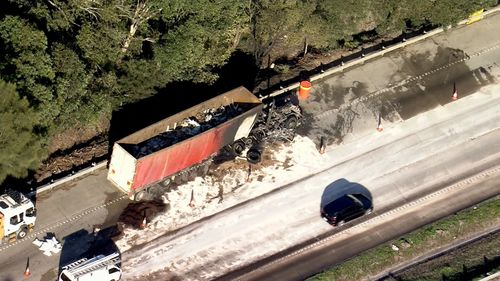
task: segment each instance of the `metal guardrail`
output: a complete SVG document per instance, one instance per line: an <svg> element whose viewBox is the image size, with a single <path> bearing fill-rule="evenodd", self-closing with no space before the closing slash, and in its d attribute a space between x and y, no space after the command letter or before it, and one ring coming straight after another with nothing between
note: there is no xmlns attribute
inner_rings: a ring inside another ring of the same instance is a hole
<svg viewBox="0 0 500 281"><path fill-rule="evenodd" d="M455 250L457 250L465 246L478 241L481 239L497 233L500 231L500 226L497 226L481 232L475 234L471 237L460 241L456 241L451 243L446 246L435 251L430 252L417 257L405 263L388 270L371 278L370 280L382 280L382 279L390 276L391 274L396 275L401 273L413 267L423 263L427 262L445 255ZM483 280L494 280L492 279L486 279L493 276L489 276ZM493 275L500 275L500 271Z"/></svg>
<svg viewBox="0 0 500 281"><path fill-rule="evenodd" d="M438 34L452 27L451 25L445 28L438 28L412 38L404 39L398 44L383 48L369 54L362 54L357 58L337 66L331 68L319 74L310 77L310 81L314 81L322 79L326 77L343 71L348 68L352 67L356 65L365 63L367 61L384 55L387 53L403 48L408 45L413 44ZM28 194L30 197L51 190L57 186L73 180L82 176L93 172L107 165L107 160L106 160L96 164L96 165L86 168L66 177L51 183L44 185ZM280 95L299 87L300 81L289 85L260 98L262 100ZM483 15L486 16L500 11L500 5L490 10L485 11ZM465 25L468 21L468 18L459 22L457 26Z"/></svg>
<svg viewBox="0 0 500 281"><path fill-rule="evenodd" d="M479 280L477 281L488 281L499 280L500 278L500 271L499 271L494 274Z"/></svg>
<svg viewBox="0 0 500 281"><path fill-rule="evenodd" d="M58 180L42 186L36 189L36 191L33 191L28 194L29 197L32 197L43 192L49 191L58 186L65 183L73 180L80 177L93 172L107 165L107 160L100 162L92 166L81 170L64 178Z"/></svg>
<svg viewBox="0 0 500 281"><path fill-rule="evenodd" d="M343 63L339 66L334 67L319 74L311 76L310 79L311 82L322 79L333 74L341 72L350 67L360 64L362 64L367 61L384 55L387 53L403 48L408 45L413 44L443 32L447 29L453 28L451 24L445 28L442 27L432 30L421 35L418 35L412 38L406 39L403 38L401 42L395 45L383 48L369 54L365 54L360 51L359 57L348 62ZM299 83L301 82L296 82L285 87L261 98L261 100L280 95L291 90L299 88ZM486 16L500 11L500 6L484 12L482 16ZM468 23L469 19L461 20L457 25L458 26L464 25Z"/></svg>

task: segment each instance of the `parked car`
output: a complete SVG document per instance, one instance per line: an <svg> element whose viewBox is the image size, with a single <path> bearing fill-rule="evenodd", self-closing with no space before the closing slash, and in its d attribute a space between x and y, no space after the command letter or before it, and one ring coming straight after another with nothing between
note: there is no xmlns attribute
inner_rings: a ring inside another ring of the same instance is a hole
<svg viewBox="0 0 500 281"><path fill-rule="evenodd" d="M339 226L344 224L344 223L359 217L363 215L371 213L373 209L373 206L371 200L365 196L361 194L346 194L339 198L338 198L327 204L321 209L321 215L324 220L331 224L335 226Z"/></svg>

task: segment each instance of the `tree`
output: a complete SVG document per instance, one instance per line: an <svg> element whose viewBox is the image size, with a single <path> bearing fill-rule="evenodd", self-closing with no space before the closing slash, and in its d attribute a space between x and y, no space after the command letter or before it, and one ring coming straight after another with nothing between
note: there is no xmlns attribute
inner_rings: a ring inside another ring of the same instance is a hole
<svg viewBox="0 0 500 281"><path fill-rule="evenodd" d="M308 11L302 8L303 2L292 0L280 0L276 1L270 0L252 0L249 8L249 12L251 19L250 34L253 55L257 65L261 66L266 58L276 47L285 46L287 42L292 42L287 38L291 36L296 40L296 35L299 31L301 24L301 19L302 11Z"/></svg>
<svg viewBox="0 0 500 281"><path fill-rule="evenodd" d="M51 82L55 76L52 67L51 59L47 52L47 39L45 34L28 21L17 16L6 16L0 23L0 44L3 48L2 52L4 55L0 60L0 72L7 81L16 84L19 92L22 97L26 97L39 113L40 117L38 121L47 127L58 113L60 109L53 107L53 95L51 86Z"/></svg>
<svg viewBox="0 0 500 281"><path fill-rule="evenodd" d="M43 133L37 126L38 117L35 111L31 108L26 98L21 98L17 92L15 86L0 80L0 183L8 176L19 177L26 176L29 169L36 169L39 165L42 159L46 156L45 139Z"/></svg>
<svg viewBox="0 0 500 281"><path fill-rule="evenodd" d="M53 66L56 76L54 80L54 102L59 109L59 114L55 116L54 122L58 125L59 130L63 130L78 125L84 125L89 124L98 119L104 112L110 112L111 102L103 95L97 94L91 91L93 80L92 73L89 73L83 61L81 61L75 51L60 43L54 43L51 50Z"/></svg>
<svg viewBox="0 0 500 281"><path fill-rule="evenodd" d="M159 40L152 46L154 63L159 64L162 72L161 79L164 84L173 81L188 81L212 83L217 77L212 70L223 65L234 50L235 46L234 42L238 39L242 26L245 22L244 16L244 7L241 0L212 1L208 0L194 0L188 1L179 0L175 1L164 1L159 20L156 24L161 34Z"/></svg>

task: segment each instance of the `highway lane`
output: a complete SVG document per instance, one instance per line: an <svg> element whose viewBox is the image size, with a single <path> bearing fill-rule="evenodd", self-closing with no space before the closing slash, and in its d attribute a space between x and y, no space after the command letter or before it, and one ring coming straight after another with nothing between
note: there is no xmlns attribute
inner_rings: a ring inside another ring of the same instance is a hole
<svg viewBox="0 0 500 281"><path fill-rule="evenodd" d="M309 119L309 128L304 133L314 139L324 134L335 134L340 131L339 139L343 139L345 148L343 152L337 151L336 160L349 158L373 142L384 143L389 135L393 134L398 130L412 131L411 127L393 127L389 122L399 123L417 114L450 102L449 98L452 81L460 81L468 78L467 83L459 84L459 93L460 97L473 93L480 87L496 81L499 59L497 50L484 51L498 45L500 34L495 32L500 16L493 16L487 20L440 35L388 55L379 59L328 78L313 87L313 98L302 105L310 116L319 116L323 113L332 112L325 118ZM86 251L90 246L92 237L89 233L94 225L111 225L128 201L121 199L121 194L106 179L106 170L102 169L88 176L58 187L52 192L37 198L37 206L39 210L39 222L29 239L10 246L0 245L0 280L15 280L22 274L28 255L31 263L32 280L53 280L58 266ZM30 243L35 236L41 238L48 232L53 232L61 241L67 236L66 247L63 256L57 255L46 257ZM376 117L381 108L385 109L383 122L385 129L383 137L377 138L373 132L376 125ZM472 58L449 66L452 59L460 59L461 51ZM419 80L401 83L411 77L421 77ZM377 97L367 100L362 97L373 94ZM432 99L432 105L418 101ZM365 142L354 142L363 137ZM424 96L423 90L432 94ZM430 122L424 118L419 122ZM464 38L474 38L474 40L464 40ZM434 69L441 70L430 73Z"/></svg>
<svg viewBox="0 0 500 281"><path fill-rule="evenodd" d="M377 126L378 116L382 115L382 124L401 122L436 107L450 103L454 85L455 84L460 98L475 92L481 87L498 81L498 66L500 62L500 33L496 30L500 22L500 15L494 15L487 19L469 26L462 26L405 48L401 50L370 61L370 62L318 81L314 82L310 100L302 103L306 118L302 133L318 142L321 136L326 137L331 143L348 142L359 137L359 131L369 131Z"/></svg>
<svg viewBox="0 0 500 281"><path fill-rule="evenodd" d="M77 180L62 185L50 191L37 196L36 200L37 214L37 224L33 232L24 239L12 244L0 244L0 281L20 280L25 269L28 256L30 260L31 280L51 281L56 280L59 267L66 264L90 250L95 238L92 232L95 225L105 230L114 224L128 201L119 191L106 180L106 170L102 169ZM51 256L46 256L35 246L31 243L35 238L42 239L50 233L55 234L56 238L64 245L62 252Z"/></svg>
<svg viewBox="0 0 500 281"><path fill-rule="evenodd" d="M247 268L233 272L219 279L224 280L303 280L312 275L328 268L375 246L399 237L420 227L487 199L500 194L500 170L493 175L486 177L467 185L464 189L457 189L432 198L418 206L404 210L398 215L385 220L385 223L375 224L371 227L342 239L334 239L300 253L291 251L279 259L267 264L262 261ZM355 223L351 224L342 228L348 228ZM371 277L368 273L368 278L375 276L375 271Z"/></svg>
<svg viewBox="0 0 500 281"><path fill-rule="evenodd" d="M457 103L425 113L418 117L393 126L387 135L372 134L372 138L384 138L384 143L380 145L367 137L358 142L370 141L363 152L311 177L222 213L202 222L192 225L175 235L162 237L143 247L138 247L124 253L125 280L132 280L143 272L168 269L169 273L183 280L212 279L253 262L280 252L290 247L321 236L330 231L331 227L319 218L319 207L322 202L322 197L337 196L347 189L348 185L338 184L332 189L327 188L331 183L341 179L360 184L356 189L373 196L376 215L392 207L397 203L409 201L441 188L444 184L455 181L475 171L480 171L499 162L500 156L500 96L493 94L500 88L496 87L463 99ZM331 159L337 159L334 149L326 152ZM360 229L344 232L343 236L356 234ZM345 146L338 149L349 149Z"/></svg>
<svg viewBox="0 0 500 281"><path fill-rule="evenodd" d="M312 99L302 104L307 116L304 134L319 141L320 136L330 137L332 142L343 141L346 149L350 147L351 151L336 154L336 158L347 159L375 142L385 142L387 135L380 139L374 138L371 130L375 127L378 114L382 114L386 133L392 135L405 131L410 135L413 129L427 123L431 123L443 115L443 111L429 114L424 118L416 115L436 107L453 110L457 107L449 102L455 81L461 97L471 94L481 87L498 79L499 35L494 29L499 17L480 23L482 24L463 28L407 48L402 52L376 60L340 75L336 75L316 84L313 88ZM428 192L445 182L468 173L474 162L478 165L475 169L481 169L489 161L496 162L496 158L488 154L477 154L473 152L459 161L455 160L439 165L441 157L435 157L426 162L414 158L413 162L424 166L425 173L410 173L405 177L394 178L398 173L419 170L407 168L390 170L380 164L378 172L394 176L376 178L370 183L370 176L378 173L365 168L365 162L352 161L343 171L364 169L368 172L360 177L365 186L387 186L386 195L380 190L374 199L386 203L409 200L420 192ZM219 233L224 233L220 248L226 249L226 256L213 250L203 252L205 265L189 267L189 260L196 260L196 254L188 258L180 246L168 249L179 255L172 254L171 268L189 268L190 272L182 276L182 269L175 272L184 278L210 277L226 270L216 265L222 263L237 268L247 252L239 250L237 243L242 239L235 238L224 240L226 235L230 236L233 230L240 232L247 225L263 224L258 231L250 232L245 236L255 240L247 249L263 244L270 248L279 247L267 241L288 239L286 230L266 237L266 229L272 233L275 225L283 225L292 232L298 231L287 223L288 217L307 225L311 218L291 213L278 215L279 210L266 209L259 214L268 221L267 214L274 214L283 218L272 223L259 221L258 216L242 225L219 229ZM452 128L446 127L436 130L429 130L426 136L409 136L411 140L403 148L393 144L392 152L388 149L369 160L369 163L384 162L393 162L410 157L401 152L415 148L414 154L450 149L456 146L455 150L447 151L442 155L464 152L464 146L456 145L464 141L462 122L475 126L476 114L480 115L482 108L471 110L468 120L464 121L452 116L447 116L451 123L455 122L459 125ZM283 203L269 201L271 206L297 205L296 197L307 200L312 192L297 191L295 196L284 196ZM448 137L446 142L426 142L429 135ZM216 244L215 240L193 242L199 249L206 243ZM362 136L367 137L365 142L348 143ZM318 208L305 208L299 204L300 212L307 212ZM259 208L255 207L241 213L259 212ZM239 220L248 218L248 214L240 214ZM482 117L497 116L498 111ZM404 123L408 126L395 126L394 123ZM174 236L164 239L176 241ZM475 40L462 40L465 38L475 38ZM499 122L494 119L485 122ZM476 138L475 133L468 138ZM420 188L407 188L413 185ZM416 117L412 122L405 122ZM453 164L457 170L452 170Z"/></svg>

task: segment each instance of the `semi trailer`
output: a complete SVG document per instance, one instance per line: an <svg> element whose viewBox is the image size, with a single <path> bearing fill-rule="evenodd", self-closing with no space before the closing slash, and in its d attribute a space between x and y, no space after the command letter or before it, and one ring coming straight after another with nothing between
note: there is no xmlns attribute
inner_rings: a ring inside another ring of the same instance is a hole
<svg viewBox="0 0 500 281"><path fill-rule="evenodd" d="M291 132L298 126L301 115L299 106L289 98L272 99L265 104L253 94L244 87L238 87L157 122L119 140L114 143L108 171L108 179L132 199L137 200L156 198L162 195L171 183L180 184L190 180L197 176L206 174L210 167L213 157L222 151L229 150L238 155L250 148L249 161L256 161L255 150L250 150L257 144L274 135L279 131Z"/></svg>

